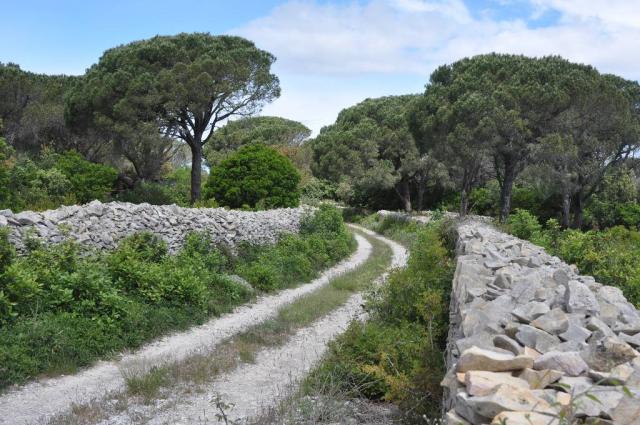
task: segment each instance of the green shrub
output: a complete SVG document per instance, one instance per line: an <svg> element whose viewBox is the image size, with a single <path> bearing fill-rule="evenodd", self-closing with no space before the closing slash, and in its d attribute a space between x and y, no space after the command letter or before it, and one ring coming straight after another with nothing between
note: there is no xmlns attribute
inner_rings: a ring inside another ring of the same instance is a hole
<svg viewBox="0 0 640 425"><path fill-rule="evenodd" d="M73 192L79 202L84 203L94 200L105 200L112 190L117 178L117 172L114 168L101 164L89 162L78 153L74 151L69 151L63 154L57 155L54 167L61 171L67 178L70 181Z"/></svg>
<svg viewBox="0 0 640 425"><path fill-rule="evenodd" d="M516 209L515 212L510 215L507 222L510 232L520 239L530 239L541 232L542 228L537 218L526 210Z"/></svg>
<svg viewBox="0 0 640 425"><path fill-rule="evenodd" d="M15 257L15 249L13 245L9 242L9 232L8 228L0 228L0 276L4 271L12 262Z"/></svg>
<svg viewBox="0 0 640 425"><path fill-rule="evenodd" d="M264 208L293 207L298 206L300 194L298 187L300 176L290 160L273 149L259 144L255 144L243 147L213 168L210 175L205 188L205 197L215 199L220 205L235 208L241 208L245 206L253 208L260 206Z"/></svg>

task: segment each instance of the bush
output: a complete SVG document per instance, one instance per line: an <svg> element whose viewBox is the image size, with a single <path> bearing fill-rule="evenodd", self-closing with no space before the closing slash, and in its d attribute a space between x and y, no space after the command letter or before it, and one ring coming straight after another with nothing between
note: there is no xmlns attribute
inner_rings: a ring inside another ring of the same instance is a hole
<svg viewBox="0 0 640 425"><path fill-rule="evenodd" d="M298 205L300 193L297 187L301 177L290 160L272 149L260 144L255 144L242 147L219 165L213 168L210 175L205 188L205 197L215 199L220 205L235 208L241 208L245 206L252 208L261 207L265 208L294 207Z"/></svg>
<svg viewBox="0 0 640 425"><path fill-rule="evenodd" d="M239 267L239 274L244 277L254 286L265 291L289 287L301 281L311 279L317 275L318 270L333 264L344 257L355 249L355 242L345 226L340 213L334 206L323 205L313 214L305 217L302 221L299 235L284 235L273 248L267 250L248 247L244 249L243 260Z"/></svg>
<svg viewBox="0 0 640 425"><path fill-rule="evenodd" d="M111 192L117 178L117 172L114 168L104 165L90 162L85 159L78 153L74 151L69 151L63 154L57 155L54 167L61 171L71 183L72 189L75 196L79 202L84 203L94 200L105 200Z"/></svg>
<svg viewBox="0 0 640 425"><path fill-rule="evenodd" d="M511 233L517 237L523 239L530 239L541 232L542 228L537 218L526 210L520 209L516 209L515 212L510 215L507 222L508 227Z"/></svg>

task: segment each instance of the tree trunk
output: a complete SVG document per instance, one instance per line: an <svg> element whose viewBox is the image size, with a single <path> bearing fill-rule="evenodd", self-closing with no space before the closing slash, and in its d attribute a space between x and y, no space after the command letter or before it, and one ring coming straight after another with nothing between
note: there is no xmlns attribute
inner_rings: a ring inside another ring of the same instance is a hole
<svg viewBox="0 0 640 425"><path fill-rule="evenodd" d="M562 209L562 222L561 224L564 229L568 228L570 224L570 218L571 200L571 196L568 190L563 190Z"/></svg>
<svg viewBox="0 0 640 425"><path fill-rule="evenodd" d="M469 206L469 201L468 190L464 187L461 192L460 211L459 210L460 217L464 217L467 215Z"/></svg>
<svg viewBox="0 0 640 425"><path fill-rule="evenodd" d="M396 188L396 192L402 202L403 208L407 213L412 211L410 191L410 187L408 181L401 181L398 185L400 189Z"/></svg>
<svg viewBox="0 0 640 425"><path fill-rule="evenodd" d="M505 222L510 212L511 208L511 203L512 189L516 174L516 169L515 165L510 161L504 161L505 166L500 196L500 214L499 216L500 222Z"/></svg>
<svg viewBox="0 0 640 425"><path fill-rule="evenodd" d="M416 208L418 211L422 211L424 206L424 199L425 187L424 185L419 183L417 186L416 191L417 198L416 201Z"/></svg>
<svg viewBox="0 0 640 425"><path fill-rule="evenodd" d="M200 143L196 143L191 146L192 157L191 172L191 204L193 204L200 199L201 195L201 186L202 164L202 146Z"/></svg>
<svg viewBox="0 0 640 425"><path fill-rule="evenodd" d="M583 196L580 190L575 196L573 207L574 207L573 226L576 229L581 229L583 225Z"/></svg>

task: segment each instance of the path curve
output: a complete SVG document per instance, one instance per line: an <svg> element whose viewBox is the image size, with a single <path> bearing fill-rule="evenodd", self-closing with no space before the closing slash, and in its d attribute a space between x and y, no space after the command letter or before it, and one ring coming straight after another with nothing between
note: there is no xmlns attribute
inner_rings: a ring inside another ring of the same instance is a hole
<svg viewBox="0 0 640 425"><path fill-rule="evenodd" d="M255 303L237 307L234 311L184 332L167 336L145 346L134 353L123 356L120 360L103 361L77 374L36 381L10 391L0 397L0 425L38 424L57 414L65 412L74 404L83 404L102 397L111 391L120 391L125 389L125 383L120 370L131 365L150 367L178 361L198 352L209 351L222 341L235 334L275 316L279 309L329 283L333 278L357 267L366 261L372 250L371 244L362 236L355 235L358 244L356 252L350 257L324 272L319 278L295 288L285 290L273 295L259 297Z"/></svg>
<svg viewBox="0 0 640 425"><path fill-rule="evenodd" d="M210 401L218 395L224 403L235 406L228 412L229 423L243 423L260 412L266 407L272 406L288 395L294 385L308 374L311 369L321 358L325 352L329 342L341 333L345 331L351 321L364 315L362 305L364 301L361 294L354 294L345 304L309 326L300 330L283 346L263 350L255 357L255 362L244 364L229 373L224 374L214 380L205 392L192 395L187 400L171 400L168 404L173 406L167 411L163 411L144 422L155 425L174 424L213 424L222 423L215 417L219 412ZM351 226L383 242L392 247L393 255L390 268L402 267L406 265L408 254L406 249L401 245L359 226ZM101 422L101 425L111 425L122 424L122 417ZM382 274L381 279L385 279L389 272Z"/></svg>

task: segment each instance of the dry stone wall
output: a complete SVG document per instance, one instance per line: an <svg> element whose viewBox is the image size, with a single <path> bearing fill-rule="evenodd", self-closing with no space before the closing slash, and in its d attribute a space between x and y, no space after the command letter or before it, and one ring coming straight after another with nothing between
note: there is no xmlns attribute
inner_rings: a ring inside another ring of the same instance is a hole
<svg viewBox="0 0 640 425"><path fill-rule="evenodd" d="M0 210L0 227L7 226L10 231L10 239L19 249L23 248L25 239L29 234L47 243L57 243L67 238L72 238L87 246L99 249L113 249L122 238L137 232L149 231L159 235L168 243L170 252L175 252L181 245L187 233L191 231L208 231L216 242L233 246L242 241L259 244L274 243L280 233L287 232L298 232L302 217L309 211L304 207L253 212L227 210L220 208L183 208L175 205L161 206L115 202L107 203L95 201L82 206L67 206L39 213L28 211L15 214L8 210Z"/></svg>
<svg viewBox="0 0 640 425"><path fill-rule="evenodd" d="M442 383L445 388L445 424L491 424L526 425L572 423L633 424L640 424L640 314L625 298L619 289L597 283L592 277L580 275L575 268L548 254L540 247L503 233L484 223L466 222L459 226L457 266L453 283L450 314L451 318L447 356L448 373ZM562 413L569 416L563 422L558 421Z"/></svg>

